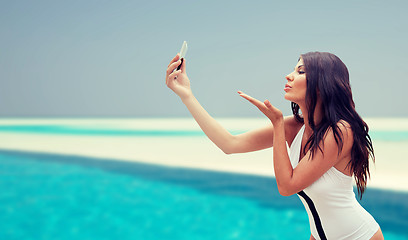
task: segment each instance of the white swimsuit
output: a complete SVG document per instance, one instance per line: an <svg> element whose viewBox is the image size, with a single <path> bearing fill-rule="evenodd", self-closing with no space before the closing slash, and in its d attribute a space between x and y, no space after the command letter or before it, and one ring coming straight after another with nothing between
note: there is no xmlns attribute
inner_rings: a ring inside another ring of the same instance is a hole
<svg viewBox="0 0 408 240"><path fill-rule="evenodd" d="M315 239L322 239L338 240L342 239L353 240L357 239L366 240L370 239L379 229L379 225L374 219L358 202L353 191L353 177L348 176L339 171L333 166L317 180L298 194L308 213L311 233ZM298 165L300 155L302 138L305 127L304 125L296 136L290 148L290 158L293 169Z"/></svg>

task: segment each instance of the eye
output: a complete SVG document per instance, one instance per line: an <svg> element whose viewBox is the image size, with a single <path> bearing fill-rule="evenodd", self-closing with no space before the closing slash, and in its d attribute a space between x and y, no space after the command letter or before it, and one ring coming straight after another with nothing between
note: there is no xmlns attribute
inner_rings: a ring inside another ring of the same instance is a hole
<svg viewBox="0 0 408 240"><path fill-rule="evenodd" d="M299 74L304 74L306 72L302 71L299 71Z"/></svg>

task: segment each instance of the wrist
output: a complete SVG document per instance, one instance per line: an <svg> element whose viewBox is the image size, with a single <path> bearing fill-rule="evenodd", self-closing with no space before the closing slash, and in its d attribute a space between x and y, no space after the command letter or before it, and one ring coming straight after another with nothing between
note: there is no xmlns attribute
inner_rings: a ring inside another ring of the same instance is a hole
<svg viewBox="0 0 408 240"><path fill-rule="evenodd" d="M186 95L179 96L183 103L186 103L194 99L194 96L191 91L189 94L184 94Z"/></svg>
<svg viewBox="0 0 408 240"><path fill-rule="evenodd" d="M275 128L278 127L284 127L284 120L283 115L282 117L274 118L276 119L271 120L272 123Z"/></svg>

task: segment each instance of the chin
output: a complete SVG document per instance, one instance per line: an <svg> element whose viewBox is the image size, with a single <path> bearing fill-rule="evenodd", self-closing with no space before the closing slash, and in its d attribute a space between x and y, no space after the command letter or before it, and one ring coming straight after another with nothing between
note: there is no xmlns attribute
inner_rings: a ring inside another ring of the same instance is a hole
<svg viewBox="0 0 408 240"><path fill-rule="evenodd" d="M294 103L299 104L299 102L303 103L304 102L303 99L299 99L296 95L296 97L289 95L291 94L286 93L284 96L284 99Z"/></svg>

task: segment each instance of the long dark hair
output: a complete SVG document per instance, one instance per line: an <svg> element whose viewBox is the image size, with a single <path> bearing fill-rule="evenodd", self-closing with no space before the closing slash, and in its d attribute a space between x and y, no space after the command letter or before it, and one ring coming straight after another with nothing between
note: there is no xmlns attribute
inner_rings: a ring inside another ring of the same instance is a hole
<svg viewBox="0 0 408 240"><path fill-rule="evenodd" d="M305 67L307 83L306 98L306 103L308 110L308 117L310 126L313 131L303 150L305 153L307 149L311 150L312 156L318 150L322 151L319 144L329 128L333 131L336 143L339 147L339 154L343 146L343 137L340 131L338 124L344 121L348 123L352 130L354 140L351 151L351 159L347 166L350 168L354 175L360 199L362 198L370 174L369 169L369 158L375 159L371 138L368 133L369 128L356 111L349 80L349 73L347 68L343 62L334 54L323 52L311 52L301 55ZM322 110L323 116L321 121L316 125L314 117L318 96L320 97L322 104ZM304 122L302 117L299 112L299 106L292 102L292 111L296 119L300 122Z"/></svg>

